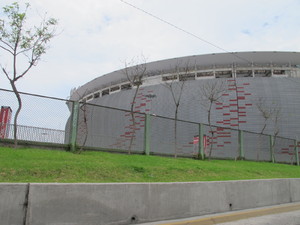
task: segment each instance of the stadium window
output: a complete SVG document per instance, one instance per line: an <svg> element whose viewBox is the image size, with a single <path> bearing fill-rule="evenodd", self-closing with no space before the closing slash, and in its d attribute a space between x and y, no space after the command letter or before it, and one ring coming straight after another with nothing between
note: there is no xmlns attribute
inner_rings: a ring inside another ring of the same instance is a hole
<svg viewBox="0 0 300 225"><path fill-rule="evenodd" d="M94 98L99 98L100 96L100 92L98 92L94 94Z"/></svg>
<svg viewBox="0 0 300 225"><path fill-rule="evenodd" d="M110 90L112 92L120 90L120 86L113 86L115 87L111 87Z"/></svg>
<svg viewBox="0 0 300 225"><path fill-rule="evenodd" d="M92 100L93 99L93 95L89 95L86 100L87 102Z"/></svg>
<svg viewBox="0 0 300 225"><path fill-rule="evenodd" d="M142 85L142 81L136 81L132 84L135 86L138 86Z"/></svg>
<svg viewBox="0 0 300 225"><path fill-rule="evenodd" d="M236 73L236 77L252 77L252 70L237 70Z"/></svg>
<svg viewBox="0 0 300 225"><path fill-rule="evenodd" d="M232 71L231 70L228 70L224 71L217 71L215 72L216 78L231 78L232 76Z"/></svg>
<svg viewBox="0 0 300 225"><path fill-rule="evenodd" d="M179 81L196 80L195 79L195 74L194 73L191 73L187 74L183 74L179 75Z"/></svg>
<svg viewBox="0 0 300 225"><path fill-rule="evenodd" d="M197 77L207 77L214 76L214 75L212 71L208 72L199 72L197 73Z"/></svg>
<svg viewBox="0 0 300 225"><path fill-rule="evenodd" d="M255 77L270 77L271 75L271 70L256 70L254 71Z"/></svg>
<svg viewBox="0 0 300 225"><path fill-rule="evenodd" d="M109 95L109 89L106 89L102 91L102 96Z"/></svg>
<svg viewBox="0 0 300 225"><path fill-rule="evenodd" d="M128 90L132 89L132 87L130 83L125 84L121 85L121 90Z"/></svg>
<svg viewBox="0 0 300 225"><path fill-rule="evenodd" d="M276 75L285 75L285 70L273 70L273 74Z"/></svg>
<svg viewBox="0 0 300 225"><path fill-rule="evenodd" d="M168 76L164 76L162 77L162 81L176 80L178 79L177 75L170 75Z"/></svg>

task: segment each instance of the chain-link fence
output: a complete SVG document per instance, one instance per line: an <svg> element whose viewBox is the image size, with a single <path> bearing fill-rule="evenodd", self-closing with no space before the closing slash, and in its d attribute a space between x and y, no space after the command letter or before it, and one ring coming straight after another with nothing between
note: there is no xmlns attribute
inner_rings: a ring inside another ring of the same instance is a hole
<svg viewBox="0 0 300 225"><path fill-rule="evenodd" d="M62 99L53 98L25 93L19 93L22 100L22 108L18 117L17 124L17 138L21 141L26 141L47 143L66 144L65 135L66 123L71 114L67 106L67 101ZM15 94L11 91L0 89L0 104L1 108L0 123L0 139L13 139L14 135L14 120L18 107L18 103Z"/></svg>
<svg viewBox="0 0 300 225"><path fill-rule="evenodd" d="M55 98L21 93L22 103L22 109L18 119L17 136L19 140L37 143L63 144L69 146L71 150L82 149L116 151L132 153L149 154L199 158L242 159L260 161L267 161L283 163L299 164L299 144L296 140L256 133L192 122L173 119L159 116L102 106L81 102L76 102ZM1 115L0 128L0 141L5 142L13 139L14 129L13 121L18 105L13 92L0 88ZM11 109L11 120L7 117L5 122L4 113L5 109Z"/></svg>

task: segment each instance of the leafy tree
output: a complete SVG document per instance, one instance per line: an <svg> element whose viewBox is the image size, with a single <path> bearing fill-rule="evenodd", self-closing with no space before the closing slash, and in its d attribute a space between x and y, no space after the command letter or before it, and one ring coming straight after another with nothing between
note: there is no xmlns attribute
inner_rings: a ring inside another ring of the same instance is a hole
<svg viewBox="0 0 300 225"><path fill-rule="evenodd" d="M22 11L18 3L16 2L2 8L4 17L0 18L0 50L11 60L7 62L12 65L8 67L1 63L0 66L4 74L10 83L18 102L18 107L14 119L14 145L17 146L17 119L22 107L22 102L20 94L16 86L16 83L19 79L24 77L32 67L37 65L40 60L42 55L46 53L47 48L50 41L55 35L57 20L53 18L43 18L38 26L33 26L35 25L28 26L28 11L30 7L30 3L26 3Z"/></svg>

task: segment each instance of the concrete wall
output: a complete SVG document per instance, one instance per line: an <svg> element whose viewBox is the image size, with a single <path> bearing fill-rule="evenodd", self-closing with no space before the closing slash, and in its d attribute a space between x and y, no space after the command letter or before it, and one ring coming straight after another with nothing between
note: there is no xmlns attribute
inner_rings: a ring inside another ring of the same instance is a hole
<svg viewBox="0 0 300 225"><path fill-rule="evenodd" d="M0 220L2 225L22 224L25 219L27 225L53 224L58 225L74 225L129 224L152 221L189 217L221 212L287 203L300 201L300 179L278 179L274 180L265 180L209 182L175 183L133 183L109 184L0 184ZM24 207L28 198L28 208Z"/></svg>
<svg viewBox="0 0 300 225"><path fill-rule="evenodd" d="M294 141L278 137L288 137L294 140L300 132L300 97L300 89L292 83L299 83L300 78L250 77L252 78L224 79L206 79L187 81L184 85L184 89L178 110L178 119L208 124L207 110L202 104L203 90L210 87L212 80L229 88L212 108L211 123L222 128L214 128L213 148L212 153L212 158L229 158L233 159L239 157L238 150L238 131L229 129L233 128L257 133L256 134L244 132L244 143L245 159L252 160L271 161L271 156L269 150L269 137L260 135L264 126L264 134L273 134L278 128L279 132L276 139L274 149L276 162L295 163L296 157L291 157L294 152ZM85 104L84 110L79 110L79 117L77 141L78 146L82 146L94 148L126 150L130 149L141 153L144 149L144 134L145 120L144 115L136 114L133 126L132 114L123 111L101 107L106 106L129 110L135 94L136 88L104 96L91 101L94 105ZM174 143L176 142L178 156L192 157L198 152L193 143L194 137L200 134L198 124L176 122L177 133L176 140L174 134L175 124L173 120L152 116L150 120L149 137L151 153L173 155L174 151ZM135 100L134 111L153 114L171 118L174 118L175 106L171 91L164 85L158 84L140 88ZM256 105L263 100L264 103L263 110L280 110L279 118L275 119L275 112L267 123ZM208 138L212 138L210 126L203 126L203 133ZM69 140L70 120L66 126L66 140ZM175 85L174 92L177 97L180 93L180 86Z"/></svg>

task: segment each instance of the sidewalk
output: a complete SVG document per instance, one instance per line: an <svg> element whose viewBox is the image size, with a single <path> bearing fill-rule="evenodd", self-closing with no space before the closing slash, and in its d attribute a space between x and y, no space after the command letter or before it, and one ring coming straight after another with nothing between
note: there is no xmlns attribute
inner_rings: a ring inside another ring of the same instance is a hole
<svg viewBox="0 0 300 225"><path fill-rule="evenodd" d="M209 225L220 224L235 221L264 216L269 215L279 214L289 212L298 211L298 209L300 213L300 203L298 202L296 203L282 204L280 205L265 207L245 210L228 212L224 213L208 215L204 216L188 218L184 219L176 220L162 221L158 222L146 223L140 225ZM299 213L296 214L300 217ZM249 221L247 224L251 224ZM253 224L257 224L255 221ZM300 221L297 223L300 224ZM289 216L291 215L286 215Z"/></svg>

